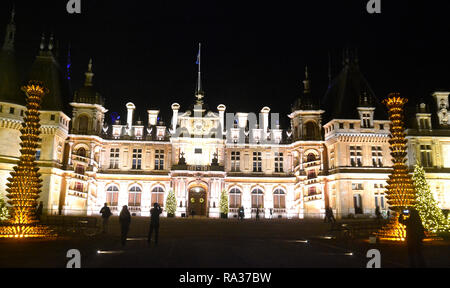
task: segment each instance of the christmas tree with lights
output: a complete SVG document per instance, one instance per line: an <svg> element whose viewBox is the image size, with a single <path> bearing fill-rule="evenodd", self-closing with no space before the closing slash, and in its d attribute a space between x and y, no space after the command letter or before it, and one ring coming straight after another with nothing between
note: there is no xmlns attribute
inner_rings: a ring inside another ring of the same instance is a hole
<svg viewBox="0 0 450 288"><path fill-rule="evenodd" d="M171 188L170 190L166 200L166 206L167 212L169 217L173 217L175 214L177 208L177 204L175 194L173 190Z"/></svg>
<svg viewBox="0 0 450 288"><path fill-rule="evenodd" d="M10 215L9 214L8 208L5 201L0 197L0 221L4 221L8 219L9 219Z"/></svg>
<svg viewBox="0 0 450 288"><path fill-rule="evenodd" d="M416 197L416 202L415 207L419 214L422 220L423 225L426 230L435 233L446 232L450 232L450 224L448 220L444 215L442 211L438 206L437 202L434 198L429 185L425 177L425 172L423 167L418 163L415 166L415 167L412 179L413 179L417 198Z"/></svg>
<svg viewBox="0 0 450 288"><path fill-rule="evenodd" d="M220 209L221 216L222 215L224 215L223 217L227 217L225 215L227 215L229 211L228 198L227 194L225 190L224 189L221 193L220 204L219 203Z"/></svg>
<svg viewBox="0 0 450 288"><path fill-rule="evenodd" d="M8 203L12 205L11 216L7 223L7 225L0 227L0 237L13 238L26 238L30 237L37 238L43 238L53 236L48 227L40 224L35 212L37 204L37 200L42 187L39 170L36 163L36 150L39 146L40 138L40 126L39 111L42 98L47 92L41 83L36 81L30 81L28 85L21 87L27 97L27 108L21 130L20 157L18 163L11 174L12 177L8 178L7 189L9 202Z"/></svg>

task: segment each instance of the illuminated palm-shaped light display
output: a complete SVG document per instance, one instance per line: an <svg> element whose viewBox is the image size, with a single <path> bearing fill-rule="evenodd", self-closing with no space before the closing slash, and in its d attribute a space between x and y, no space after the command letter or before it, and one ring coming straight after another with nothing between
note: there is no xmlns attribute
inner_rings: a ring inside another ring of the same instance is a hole
<svg viewBox="0 0 450 288"><path fill-rule="evenodd" d="M407 140L405 138L404 112L403 108L409 99L403 97L398 93L390 93L382 103L386 105L391 123L390 132L391 133L389 141L393 165L393 170L389 176L386 195L387 201L394 213L390 222L379 231L378 230L377 235L381 240L404 241L406 238L406 230L404 225L399 222L400 213L403 209L407 209L414 206L416 197L412 179L407 167L405 163L407 154L406 149Z"/></svg>
<svg viewBox="0 0 450 288"><path fill-rule="evenodd" d="M35 210L37 205L37 200L41 191L42 181L40 177L39 169L36 164L36 151L39 146L40 123L39 112L41 102L43 97L47 92L41 83L36 81L30 81L27 86L21 87L27 97L27 108L21 130L20 157L17 165L11 173L12 177L8 178L7 189L9 202L12 206L12 212L10 220L4 226L0 227L0 237L7 238L26 238L30 237L39 238L50 237L52 234L48 227L40 224L35 214Z"/></svg>

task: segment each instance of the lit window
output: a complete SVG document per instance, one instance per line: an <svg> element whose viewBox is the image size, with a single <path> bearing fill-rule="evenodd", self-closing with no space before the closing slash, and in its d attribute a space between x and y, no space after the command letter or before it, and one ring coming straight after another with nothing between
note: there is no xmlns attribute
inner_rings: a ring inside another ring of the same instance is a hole
<svg viewBox="0 0 450 288"><path fill-rule="evenodd" d="M233 172L240 171L240 152L238 151L232 151L231 154L231 171Z"/></svg>
<svg viewBox="0 0 450 288"><path fill-rule="evenodd" d="M164 170L164 150L155 150L155 170Z"/></svg>
<svg viewBox="0 0 450 288"><path fill-rule="evenodd" d="M152 200L151 204L158 203L161 207L164 206L164 190L162 187L158 186L154 188L153 187L151 194Z"/></svg>
<svg viewBox="0 0 450 288"><path fill-rule="evenodd" d="M132 207L141 206L141 193L142 191L140 187L135 185L136 186L132 186L129 191L128 206Z"/></svg>
<svg viewBox="0 0 450 288"><path fill-rule="evenodd" d="M362 183L352 183L352 190L363 190L363 186Z"/></svg>
<svg viewBox="0 0 450 288"><path fill-rule="evenodd" d="M283 209L286 208L285 201L285 195L284 191L280 189L276 189L273 194L274 199L273 200L274 203L273 208L279 208Z"/></svg>
<svg viewBox="0 0 450 288"><path fill-rule="evenodd" d="M132 165L132 169L137 169L137 170L141 169L142 155L142 149L133 149L133 156Z"/></svg>
<svg viewBox="0 0 450 288"><path fill-rule="evenodd" d="M264 194L262 190L257 188L258 189L254 189L251 194L252 196L252 208L263 208L264 206Z"/></svg>
<svg viewBox="0 0 450 288"><path fill-rule="evenodd" d="M260 152L253 152L253 172L262 172L262 153Z"/></svg>
<svg viewBox="0 0 450 288"><path fill-rule="evenodd" d="M118 169L119 167L119 148L111 148L110 151L110 169Z"/></svg>
<svg viewBox="0 0 450 288"><path fill-rule="evenodd" d="M112 185L108 187L106 193L106 202L108 206L118 206L118 200L119 190L117 186L113 185Z"/></svg>
<svg viewBox="0 0 450 288"><path fill-rule="evenodd" d="M423 167L432 167L432 154L431 145L420 145L421 159L421 163Z"/></svg>
<svg viewBox="0 0 450 288"><path fill-rule="evenodd" d="M232 188L229 193L229 208L240 208L241 204L241 191L237 188Z"/></svg>
<svg viewBox="0 0 450 288"><path fill-rule="evenodd" d="M283 153L275 152L275 172L283 172Z"/></svg>

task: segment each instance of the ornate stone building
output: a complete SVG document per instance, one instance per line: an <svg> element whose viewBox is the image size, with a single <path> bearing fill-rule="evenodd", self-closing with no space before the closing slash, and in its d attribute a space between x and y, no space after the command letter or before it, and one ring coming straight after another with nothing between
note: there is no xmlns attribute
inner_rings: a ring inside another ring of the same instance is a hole
<svg viewBox="0 0 450 288"><path fill-rule="evenodd" d="M41 110L42 142L37 157L44 182L41 198L48 213L96 215L105 201L116 214L120 206L127 205L134 215L148 216L153 203L158 202L163 206L170 190L174 191L177 201L177 216L186 216L193 212L210 217L220 217L219 202L221 192L225 191L229 197L230 217L234 217L239 207L244 206L246 218L254 217L258 208L262 217L287 218L322 217L326 207L331 207L338 217L351 215L372 216L377 206L386 211L384 189L391 165L388 140L389 134L389 123L379 100L361 73L356 59L346 59L341 72L330 84L321 105L317 99L322 98L311 88L309 76L306 70L303 91L289 113L291 126L284 130L279 126L277 117L266 105L257 113L226 113L226 106L220 103L214 111L208 109L202 88L200 69L192 107L182 107L175 102L171 107L173 115L170 124L159 121L159 110L148 110L148 121L136 120L134 103L123 103L128 111L126 121L117 120L110 124L105 122L107 107L103 98L94 87L93 63L89 60L84 83L73 95L68 95L65 81L53 53L53 37L43 37L38 54L27 79L41 80L52 91L45 98ZM436 92L413 111L408 131L410 168L418 158L425 166L435 195L442 208L450 208L450 141L448 92ZM0 53L0 195L5 194L7 178L19 156L19 130L23 117L25 98L20 90L14 51L14 13L6 30L5 42ZM70 99L71 117L63 112L64 98Z"/></svg>

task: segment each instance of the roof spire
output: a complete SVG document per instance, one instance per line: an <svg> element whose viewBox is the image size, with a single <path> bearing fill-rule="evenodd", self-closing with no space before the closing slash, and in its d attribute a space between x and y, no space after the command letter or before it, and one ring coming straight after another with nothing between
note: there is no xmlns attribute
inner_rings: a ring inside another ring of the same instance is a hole
<svg viewBox="0 0 450 288"><path fill-rule="evenodd" d="M307 66L305 66L305 78L303 82L304 86L304 92L305 94L310 92L310 83L309 79L308 70Z"/></svg>
<svg viewBox="0 0 450 288"><path fill-rule="evenodd" d="M49 51L53 50L54 46L52 45L54 45L53 41L54 43L54 38L53 33L51 33L49 41L48 46Z"/></svg>
<svg viewBox="0 0 450 288"><path fill-rule="evenodd" d="M15 13L15 6L14 3L11 11L11 18L10 23L12 24L14 23Z"/></svg>
<svg viewBox="0 0 450 288"><path fill-rule="evenodd" d="M16 28L14 21L15 13L15 9L14 4L11 11L11 19L9 24L8 24L6 29L5 38L3 46L3 50L10 50L10 51L14 50L14 44Z"/></svg>
<svg viewBox="0 0 450 288"><path fill-rule="evenodd" d="M92 71L92 59L91 57L88 66L88 70L89 71L85 72L86 79L85 80L85 86L93 86L92 79L94 75L94 73Z"/></svg>
<svg viewBox="0 0 450 288"><path fill-rule="evenodd" d="M198 65L198 74L197 78L196 91L195 95L197 99L196 104L201 105L203 104L203 100L202 99L204 96L204 94L201 87L201 43L199 43L199 48L197 56L196 64Z"/></svg>
<svg viewBox="0 0 450 288"><path fill-rule="evenodd" d="M40 49L42 51L43 51L45 47L45 35L43 31L41 38Z"/></svg>

